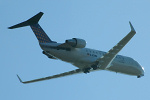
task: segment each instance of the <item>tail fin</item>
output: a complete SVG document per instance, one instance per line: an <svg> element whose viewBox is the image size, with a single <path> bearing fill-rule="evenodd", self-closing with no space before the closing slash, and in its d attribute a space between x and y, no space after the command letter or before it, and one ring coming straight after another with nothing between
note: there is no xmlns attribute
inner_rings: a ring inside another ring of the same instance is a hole
<svg viewBox="0 0 150 100"><path fill-rule="evenodd" d="M12 29L26 26L30 26L34 33L40 43L48 43L53 42L47 35L44 31L40 26L38 23L43 14L43 12L40 12L34 16L26 21L23 22L7 28Z"/></svg>

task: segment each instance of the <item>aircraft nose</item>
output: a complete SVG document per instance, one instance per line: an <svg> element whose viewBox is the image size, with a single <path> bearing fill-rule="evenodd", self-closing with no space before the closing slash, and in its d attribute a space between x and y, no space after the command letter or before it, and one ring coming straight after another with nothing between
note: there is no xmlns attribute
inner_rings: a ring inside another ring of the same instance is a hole
<svg viewBox="0 0 150 100"><path fill-rule="evenodd" d="M144 67L141 66L142 69L141 72L144 76L145 69L144 71Z"/></svg>
<svg viewBox="0 0 150 100"><path fill-rule="evenodd" d="M140 77L144 76L144 71L145 73L144 68L145 67L139 66L142 68L139 69L140 73L137 77L137 78L141 78Z"/></svg>

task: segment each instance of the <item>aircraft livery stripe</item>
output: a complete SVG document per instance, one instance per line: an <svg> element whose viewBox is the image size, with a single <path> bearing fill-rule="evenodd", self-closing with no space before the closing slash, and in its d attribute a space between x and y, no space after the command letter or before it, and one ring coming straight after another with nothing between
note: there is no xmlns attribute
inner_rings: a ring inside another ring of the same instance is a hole
<svg viewBox="0 0 150 100"><path fill-rule="evenodd" d="M50 38L49 38L42 28L41 28L39 24L33 24L35 25L30 25L30 26L34 33L40 43L47 43L51 42Z"/></svg>

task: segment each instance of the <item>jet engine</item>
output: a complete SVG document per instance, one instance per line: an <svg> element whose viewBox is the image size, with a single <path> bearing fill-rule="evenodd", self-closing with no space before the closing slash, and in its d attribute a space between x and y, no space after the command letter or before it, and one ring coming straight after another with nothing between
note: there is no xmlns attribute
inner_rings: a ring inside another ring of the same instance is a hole
<svg viewBox="0 0 150 100"><path fill-rule="evenodd" d="M71 38L73 39L69 39L64 42L66 43L72 46L72 47L79 48L84 48L86 45L86 41L82 39L76 38Z"/></svg>

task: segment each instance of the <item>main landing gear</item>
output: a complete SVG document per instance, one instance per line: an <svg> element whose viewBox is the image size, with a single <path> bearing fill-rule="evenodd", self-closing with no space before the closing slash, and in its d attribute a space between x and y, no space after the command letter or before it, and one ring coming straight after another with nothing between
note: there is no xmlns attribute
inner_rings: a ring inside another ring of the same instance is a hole
<svg viewBox="0 0 150 100"><path fill-rule="evenodd" d="M94 69L92 70L96 70L98 67L94 65L90 66Z"/></svg>
<svg viewBox="0 0 150 100"><path fill-rule="evenodd" d="M88 68L83 69L83 71L85 74L90 73L90 70L93 69L93 70L97 70L98 67L94 65Z"/></svg>
<svg viewBox="0 0 150 100"><path fill-rule="evenodd" d="M85 74L89 73L91 68L87 68L83 69L83 71Z"/></svg>

